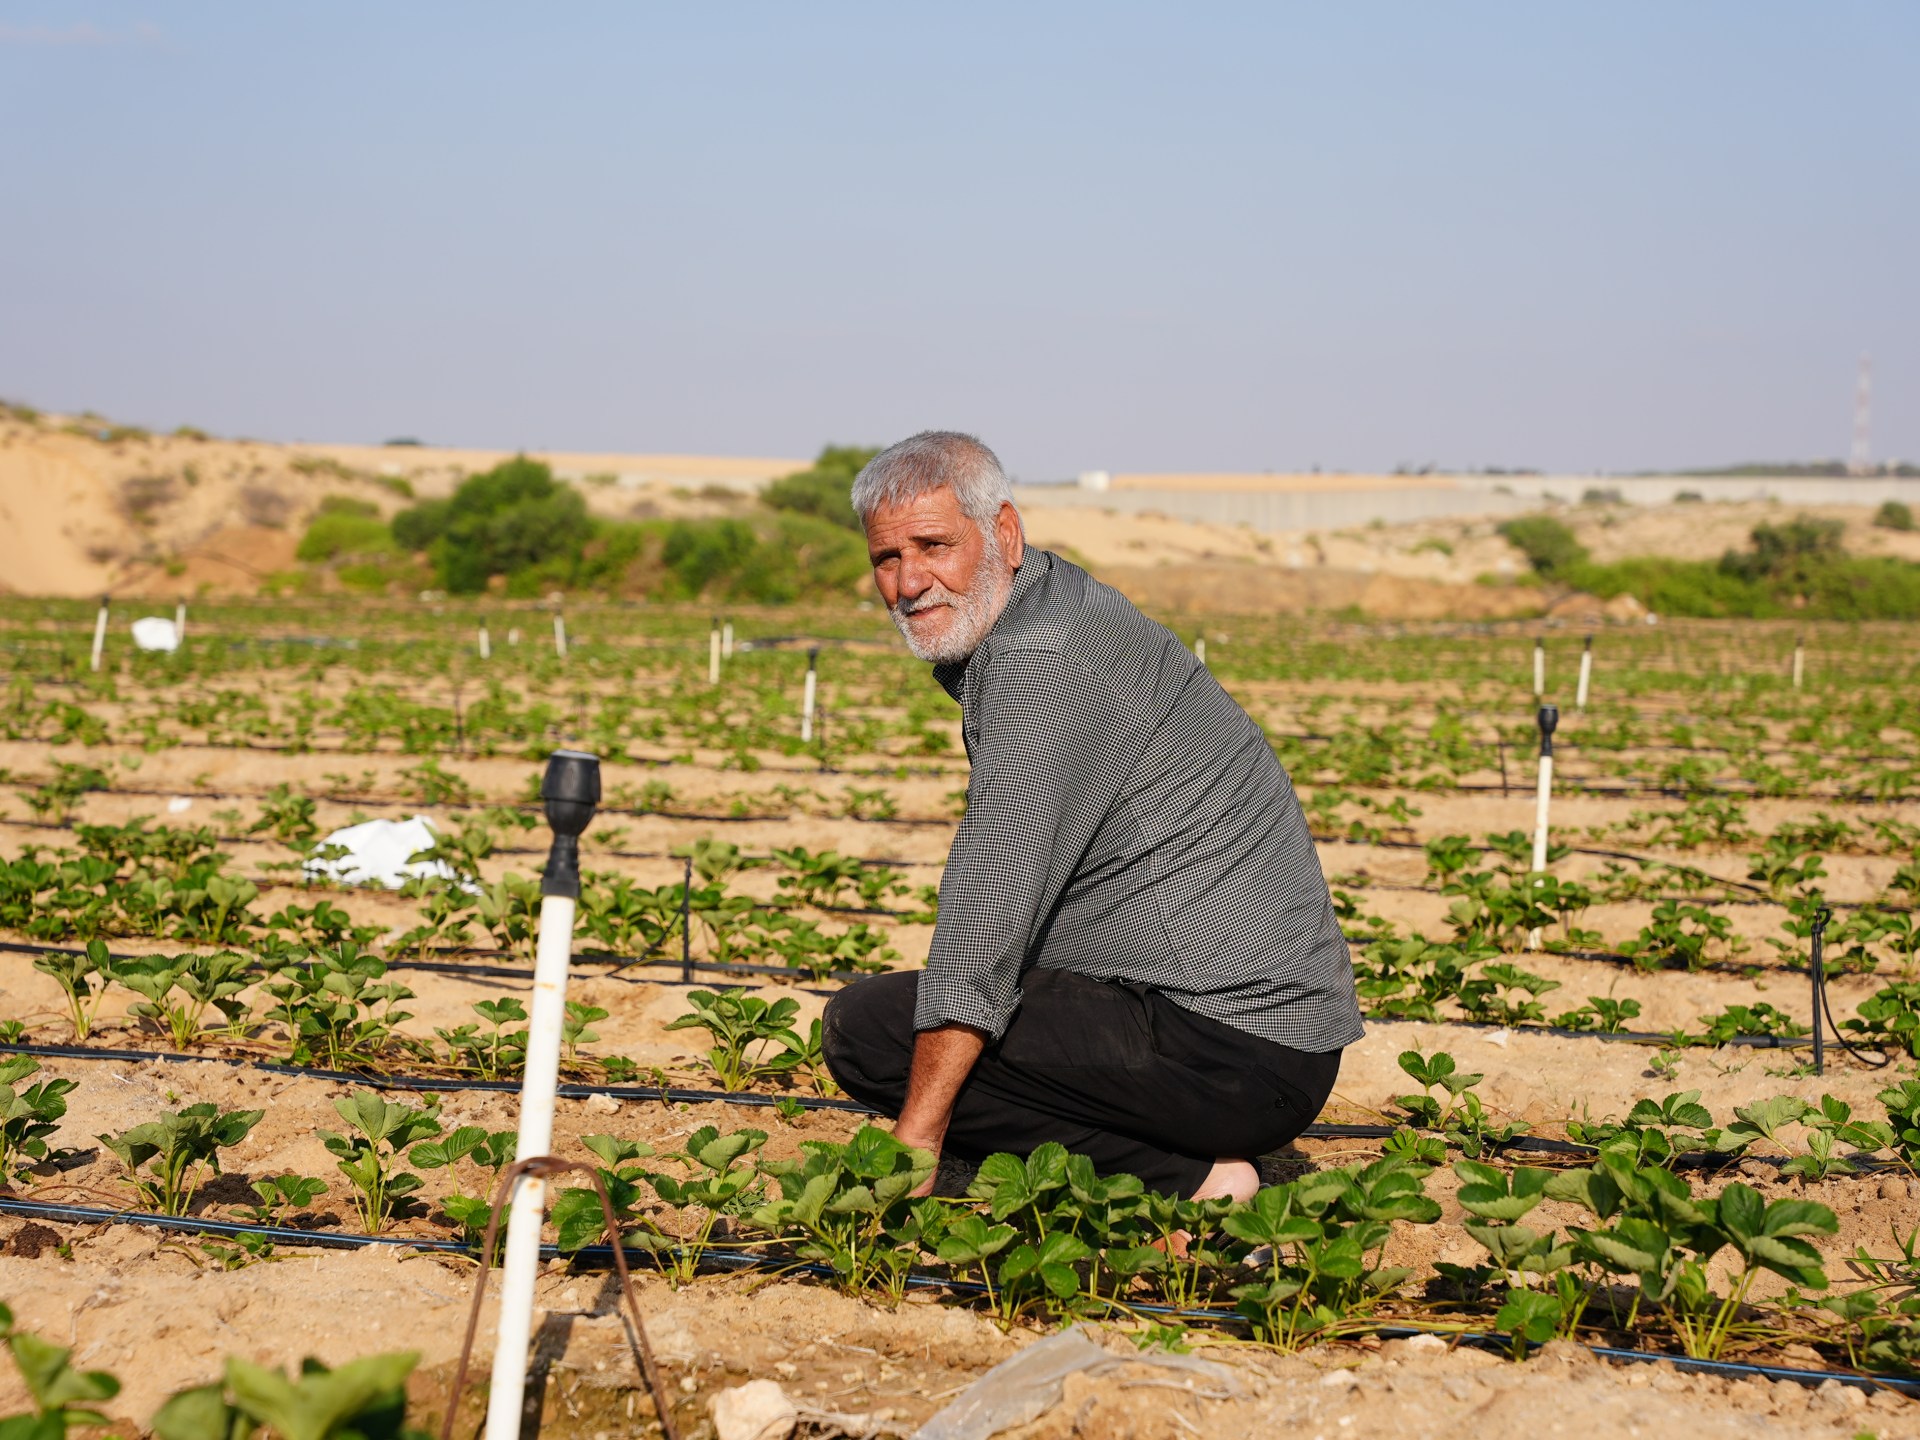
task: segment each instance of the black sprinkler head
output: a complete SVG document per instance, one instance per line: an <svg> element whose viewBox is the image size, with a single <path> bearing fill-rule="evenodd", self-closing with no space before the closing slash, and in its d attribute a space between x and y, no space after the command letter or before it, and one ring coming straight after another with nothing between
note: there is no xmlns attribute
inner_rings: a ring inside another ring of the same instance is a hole
<svg viewBox="0 0 1920 1440"><path fill-rule="evenodd" d="M550 756L540 789L548 824L556 836L577 837L586 829L601 798L599 757L584 752L560 750Z"/></svg>
<svg viewBox="0 0 1920 1440"><path fill-rule="evenodd" d="M1538 709L1537 723L1543 738L1550 738L1557 727L1559 719L1559 712L1556 705L1546 704Z"/></svg>

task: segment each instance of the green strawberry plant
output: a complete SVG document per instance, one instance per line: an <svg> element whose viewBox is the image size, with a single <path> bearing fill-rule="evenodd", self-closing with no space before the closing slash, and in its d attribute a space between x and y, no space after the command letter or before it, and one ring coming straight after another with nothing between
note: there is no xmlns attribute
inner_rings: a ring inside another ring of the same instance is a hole
<svg viewBox="0 0 1920 1440"><path fill-rule="evenodd" d="M508 1031L503 1028L510 1023L528 1020L528 1012L519 1000L503 996L497 1000L475 1002L471 1007L490 1028L484 1035L472 1022L450 1029L436 1028L434 1032L447 1047L449 1064L490 1081L518 1074L524 1067L529 1032L525 1029Z"/></svg>
<svg viewBox="0 0 1920 1440"><path fill-rule="evenodd" d="M477 1243L482 1237L491 1214L492 1196L499 1171L513 1159L517 1134L512 1131L489 1132L478 1126L461 1126L439 1139L422 1141L408 1151L408 1160L422 1170L442 1169L455 1170L465 1160L483 1176L477 1197L458 1191L442 1199L442 1209L461 1229L469 1243Z"/></svg>
<svg viewBox="0 0 1920 1440"><path fill-rule="evenodd" d="M264 1116L264 1110L221 1112L212 1102L202 1102L132 1128L116 1136L103 1134L95 1137L121 1161L125 1176L144 1206L163 1215L185 1215L199 1185L207 1175L220 1175L219 1150L238 1144Z"/></svg>
<svg viewBox="0 0 1920 1440"><path fill-rule="evenodd" d="M841 1288L851 1294L877 1286L897 1298L929 1225L937 1226L944 1210L938 1201L912 1202L911 1195L932 1176L935 1160L930 1153L909 1147L881 1129L867 1125L844 1144L810 1140L802 1142L803 1160L765 1162L759 1168L777 1184L781 1195L752 1211L751 1221L761 1229L779 1233L799 1232L798 1254L829 1266Z"/></svg>
<svg viewBox="0 0 1920 1440"><path fill-rule="evenodd" d="M0 1058L0 1185L13 1177L23 1158L35 1161L45 1160L50 1152L45 1138L53 1134L67 1109L66 1096L78 1087L71 1079L49 1079L18 1089L19 1082L41 1071L40 1063L31 1056L18 1055Z"/></svg>
<svg viewBox="0 0 1920 1440"><path fill-rule="evenodd" d="M105 1371L75 1371L71 1365L71 1351L16 1328L12 1309L0 1303L0 1338L4 1339L35 1406L33 1413L0 1419L0 1440L63 1440L71 1427L104 1425L108 1418L92 1407L117 1395L121 1387L117 1378Z"/></svg>
<svg viewBox="0 0 1920 1440"><path fill-rule="evenodd" d="M666 1265L677 1257L673 1241L637 1209L649 1172L632 1162L653 1156L653 1148L645 1142L620 1139L610 1135L583 1135L582 1142L603 1164L596 1167L618 1225L632 1218L641 1222L645 1230L621 1233L621 1243L648 1250ZM596 1190L590 1185L559 1189L549 1210L556 1229L558 1248L567 1253L605 1238L605 1216Z"/></svg>
<svg viewBox="0 0 1920 1440"><path fill-rule="evenodd" d="M106 944L98 939L91 939L81 954L54 953L37 956L32 963L34 968L52 977L61 986L76 1041L84 1041L90 1037L95 1016L106 989L106 971L110 962Z"/></svg>
<svg viewBox="0 0 1920 1440"><path fill-rule="evenodd" d="M1227 1234L1263 1252L1263 1278L1233 1287L1236 1310L1248 1319L1257 1339L1286 1351L1364 1325L1367 1316L1408 1277L1409 1271L1384 1266L1380 1255L1396 1221L1426 1225L1440 1218L1440 1206L1423 1192L1428 1167L1395 1155L1370 1164L1314 1173L1283 1185L1263 1187L1245 1206L1233 1206L1220 1223Z"/></svg>
<svg viewBox="0 0 1920 1440"><path fill-rule="evenodd" d="M723 1090L741 1091L763 1075L782 1073L798 1065L805 1046L790 1025L799 1008L798 1001L785 997L769 1002L738 987L717 993L701 990L689 991L687 998L692 1010L666 1025L668 1031L697 1027L706 1030L714 1042L705 1059ZM778 1041L782 1050L768 1056L768 1047Z"/></svg>
<svg viewBox="0 0 1920 1440"><path fill-rule="evenodd" d="M250 1008L237 997L252 984L251 966L244 957L228 952L211 955L197 954L133 957L108 962L107 970L114 982L144 997L129 1008L130 1017L157 1021L166 1028L175 1049L186 1049L202 1034L208 1009L217 1008L226 1016L229 1028L243 1024Z"/></svg>
<svg viewBox="0 0 1920 1440"><path fill-rule="evenodd" d="M322 1130L318 1131L326 1149L337 1157L337 1167L352 1182L356 1195L356 1206L367 1234L378 1234L406 1198L423 1186L419 1175L399 1168L402 1154L413 1144L441 1133L437 1099L418 1111L389 1102L374 1093L363 1091L334 1102L336 1110L353 1129L352 1135Z"/></svg>
<svg viewBox="0 0 1920 1440"><path fill-rule="evenodd" d="M249 1182L258 1199L258 1204L238 1207L244 1217L257 1225L275 1227L283 1225L289 1215L303 1211L328 1190L325 1182L317 1178L288 1174Z"/></svg>
<svg viewBox="0 0 1920 1440"><path fill-rule="evenodd" d="M1556 1028L1594 1031L1600 1033L1619 1033L1625 1030L1628 1022L1638 1017L1642 1012L1641 1002L1632 998L1617 999L1612 997L1588 996L1586 1004L1554 1017L1551 1024Z"/></svg>
<svg viewBox="0 0 1920 1440"><path fill-rule="evenodd" d="M335 1069L372 1065L397 1041L396 1028L412 1015L394 1007L415 993L404 985L386 980L387 966L383 960L348 940L331 952L315 956L310 962L288 964L264 989L278 1003L266 1012L266 1019L280 1021L286 1029L288 1063Z"/></svg>
<svg viewBox="0 0 1920 1440"><path fill-rule="evenodd" d="M304 1361L297 1379L237 1357L228 1357L223 1381L178 1392L155 1413L150 1427L159 1440L250 1440L263 1430L283 1440L428 1440L426 1432L406 1425L406 1381L418 1362L417 1351L362 1357L332 1369L312 1357Z"/></svg>

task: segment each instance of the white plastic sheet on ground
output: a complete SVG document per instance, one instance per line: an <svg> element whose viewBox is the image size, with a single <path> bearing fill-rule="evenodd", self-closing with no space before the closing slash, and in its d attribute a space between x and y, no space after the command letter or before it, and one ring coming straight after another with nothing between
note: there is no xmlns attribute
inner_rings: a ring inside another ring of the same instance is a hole
<svg viewBox="0 0 1920 1440"><path fill-rule="evenodd" d="M427 817L418 815L404 821L378 819L336 830L324 838L316 849L323 852L329 847L341 847L347 852L335 859L318 854L304 865L306 875L345 884L375 884L396 889L415 876L455 879L455 873L444 861L410 861L411 856L434 845L438 832Z"/></svg>
<svg viewBox="0 0 1920 1440"><path fill-rule="evenodd" d="M179 639L173 620L164 617L148 616L135 620L130 627L135 647L144 651L174 652L178 647Z"/></svg>
<svg viewBox="0 0 1920 1440"><path fill-rule="evenodd" d="M1029 1423L1060 1402L1066 1377L1075 1373L1099 1374L1121 1366L1138 1365L1178 1370L1210 1386L1210 1398L1226 1398L1241 1393L1235 1375L1224 1366L1189 1355L1160 1351L1120 1354L1109 1352L1093 1341L1082 1328L1078 1326L1030 1345L985 1373L916 1430L910 1440L980 1440Z"/></svg>

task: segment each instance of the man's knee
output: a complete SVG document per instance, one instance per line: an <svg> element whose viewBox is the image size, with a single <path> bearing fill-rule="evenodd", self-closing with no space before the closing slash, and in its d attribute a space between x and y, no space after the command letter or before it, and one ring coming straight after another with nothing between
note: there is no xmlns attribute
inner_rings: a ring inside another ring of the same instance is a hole
<svg viewBox="0 0 1920 1440"><path fill-rule="evenodd" d="M842 1088L855 1095L876 1086L903 1084L913 1041L913 1009L917 991L917 975L912 972L894 972L858 980L831 998L825 1007L821 1030L822 1055L830 1072Z"/></svg>

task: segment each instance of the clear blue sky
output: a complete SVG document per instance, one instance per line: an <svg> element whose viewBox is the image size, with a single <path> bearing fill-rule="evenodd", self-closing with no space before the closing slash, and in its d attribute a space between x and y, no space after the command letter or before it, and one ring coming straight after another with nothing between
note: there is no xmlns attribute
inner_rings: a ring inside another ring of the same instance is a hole
<svg viewBox="0 0 1920 1440"><path fill-rule="evenodd" d="M1028 477L1110 469L1524 465L1616 469L1846 453L1858 356L1876 359L1875 454L1920 456L1920 3L1885 3L1123 4L21 4L1 0L0 396L258 437L778 454L944 426L975 429Z"/></svg>

